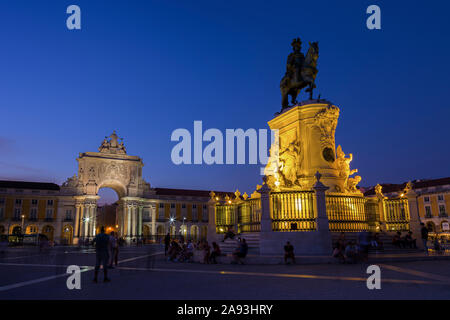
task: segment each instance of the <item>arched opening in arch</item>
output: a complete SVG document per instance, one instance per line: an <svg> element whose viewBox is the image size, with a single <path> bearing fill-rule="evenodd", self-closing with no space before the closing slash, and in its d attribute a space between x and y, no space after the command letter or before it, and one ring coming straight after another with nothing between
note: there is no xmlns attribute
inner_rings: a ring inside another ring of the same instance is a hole
<svg viewBox="0 0 450 320"><path fill-rule="evenodd" d="M116 186L112 187L103 185L99 188L98 193L99 198L97 201L96 232L97 233L99 232L101 227L105 227L105 231L109 233L113 231L117 232L117 212L119 204L118 203L121 197L122 192L121 189Z"/></svg>

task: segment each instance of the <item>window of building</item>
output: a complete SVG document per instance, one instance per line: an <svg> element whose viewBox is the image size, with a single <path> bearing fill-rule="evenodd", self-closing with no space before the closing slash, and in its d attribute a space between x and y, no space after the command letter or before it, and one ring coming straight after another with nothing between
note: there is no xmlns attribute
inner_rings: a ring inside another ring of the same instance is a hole
<svg viewBox="0 0 450 320"><path fill-rule="evenodd" d="M197 221L198 219L198 214L197 210L194 210L192 213L192 220Z"/></svg>
<svg viewBox="0 0 450 320"><path fill-rule="evenodd" d="M197 208L197 205L195 204L194 203L192 207L195 209Z"/></svg>
<svg viewBox="0 0 450 320"><path fill-rule="evenodd" d="M47 200L47 206L53 206L53 201L54 200L51 199Z"/></svg>
<svg viewBox="0 0 450 320"><path fill-rule="evenodd" d="M445 205L439 205L439 215L442 216L446 216L446 210Z"/></svg>
<svg viewBox="0 0 450 320"><path fill-rule="evenodd" d="M35 206L36 205L38 204L38 200L36 199L32 199L31 202L31 204Z"/></svg>
<svg viewBox="0 0 450 320"><path fill-rule="evenodd" d="M19 208L15 208L14 211L14 219L17 219L15 220L21 219L21 209Z"/></svg>
<svg viewBox="0 0 450 320"><path fill-rule="evenodd" d="M444 201L444 196L441 194L442 195L438 195L438 201Z"/></svg>
<svg viewBox="0 0 450 320"><path fill-rule="evenodd" d="M424 202L429 203L430 202L430 198L427 196L425 197L424 198Z"/></svg>
<svg viewBox="0 0 450 320"><path fill-rule="evenodd" d="M183 209L186 208L186 204L183 203L182 206Z"/></svg>
<svg viewBox="0 0 450 320"><path fill-rule="evenodd" d="M4 198L0 198L0 205L3 205L5 203L5 199Z"/></svg>
<svg viewBox="0 0 450 320"><path fill-rule="evenodd" d="M207 210L205 209L207 209L207 205L203 205L203 209Z"/></svg>
<svg viewBox="0 0 450 320"><path fill-rule="evenodd" d="M50 219L53 218L53 209L47 209L46 212L46 219Z"/></svg>
<svg viewBox="0 0 450 320"><path fill-rule="evenodd" d="M429 206L425 206L425 215L427 218L431 218L432 214L431 207Z"/></svg>
<svg viewBox="0 0 450 320"><path fill-rule="evenodd" d="M37 233L37 227L35 226L29 226L28 228L28 232L31 234L33 234Z"/></svg>
<svg viewBox="0 0 450 320"><path fill-rule="evenodd" d="M171 203L170 207L173 208L175 208L175 204L173 203Z"/></svg>
<svg viewBox="0 0 450 320"><path fill-rule="evenodd" d="M15 202L16 205L21 205L22 203L22 199L16 199Z"/></svg>
<svg viewBox="0 0 450 320"><path fill-rule="evenodd" d="M30 219L34 220L37 219L37 209L35 208L31 208L30 213Z"/></svg>
<svg viewBox="0 0 450 320"><path fill-rule="evenodd" d="M164 203L159 203L159 208L164 208Z"/></svg>
<svg viewBox="0 0 450 320"><path fill-rule="evenodd" d="M4 218L4 208L2 207L0 207L0 220Z"/></svg>
<svg viewBox="0 0 450 320"><path fill-rule="evenodd" d="M71 220L72 218L72 210L68 209L70 210L66 210L65 215L65 219L67 220Z"/></svg>

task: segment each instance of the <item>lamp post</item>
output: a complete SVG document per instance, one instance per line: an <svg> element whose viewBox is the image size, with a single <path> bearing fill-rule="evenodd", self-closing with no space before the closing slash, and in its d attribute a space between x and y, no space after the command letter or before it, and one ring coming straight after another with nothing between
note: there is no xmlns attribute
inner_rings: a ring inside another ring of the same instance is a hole
<svg viewBox="0 0 450 320"><path fill-rule="evenodd" d="M24 221L25 215L22 214L21 216L22 220L21 229L22 234L24 234Z"/></svg>

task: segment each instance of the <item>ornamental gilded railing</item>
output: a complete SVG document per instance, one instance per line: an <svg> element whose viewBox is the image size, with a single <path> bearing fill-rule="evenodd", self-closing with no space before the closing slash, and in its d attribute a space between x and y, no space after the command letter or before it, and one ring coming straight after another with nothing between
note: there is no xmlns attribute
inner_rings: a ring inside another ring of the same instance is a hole
<svg viewBox="0 0 450 320"><path fill-rule="evenodd" d="M250 199L246 200L239 204L238 209L238 233L253 232L260 232L261 212L261 198L256 198L254 199Z"/></svg>
<svg viewBox="0 0 450 320"><path fill-rule="evenodd" d="M290 191L288 192L272 192L270 195L271 207L272 231L279 231L292 232L299 231L312 231L316 230L316 215L314 211L314 191Z"/></svg>
<svg viewBox="0 0 450 320"><path fill-rule="evenodd" d="M355 232L369 229L365 209L366 198L360 196L340 195L334 194L326 194L326 209L329 222L329 227L331 232Z"/></svg>
<svg viewBox="0 0 450 320"><path fill-rule="evenodd" d="M216 209L215 219L216 229L216 234L222 234L228 231L229 227L234 228L237 223L236 210L236 205L232 204L217 204L215 209Z"/></svg>
<svg viewBox="0 0 450 320"><path fill-rule="evenodd" d="M410 217L408 204L408 200L405 198L396 198L392 199L384 199L384 209L386 228L387 231L408 231L410 228Z"/></svg>

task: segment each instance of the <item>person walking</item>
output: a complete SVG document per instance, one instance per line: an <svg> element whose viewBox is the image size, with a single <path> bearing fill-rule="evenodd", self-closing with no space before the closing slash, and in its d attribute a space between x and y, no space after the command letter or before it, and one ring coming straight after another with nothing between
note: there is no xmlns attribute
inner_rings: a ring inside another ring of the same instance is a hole
<svg viewBox="0 0 450 320"><path fill-rule="evenodd" d="M285 264L288 264L288 259L291 259L294 265L296 263L295 259L294 248L292 244L288 241L284 247L284 251L285 253L284 258Z"/></svg>
<svg viewBox="0 0 450 320"><path fill-rule="evenodd" d="M421 227L421 237L422 239L425 252L428 254L428 248L427 244L428 240L428 234L429 232L427 228L426 228L424 223L420 223Z"/></svg>
<svg viewBox="0 0 450 320"><path fill-rule="evenodd" d="M167 256L167 252L168 252L171 241L169 240L171 240L170 237L170 233L167 233L167 234L164 239L165 249L165 256Z"/></svg>
<svg viewBox="0 0 450 320"><path fill-rule="evenodd" d="M100 233L96 235L93 241L95 245L96 253L96 262L94 271L95 271L93 282L98 283L98 272L101 264L103 266L104 274L104 282L108 282L111 280L107 276L108 263L109 257L108 251L110 238L105 232L105 229L102 225Z"/></svg>

